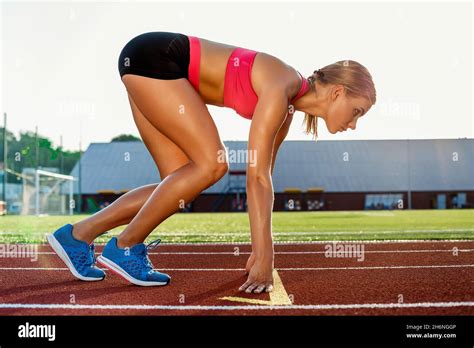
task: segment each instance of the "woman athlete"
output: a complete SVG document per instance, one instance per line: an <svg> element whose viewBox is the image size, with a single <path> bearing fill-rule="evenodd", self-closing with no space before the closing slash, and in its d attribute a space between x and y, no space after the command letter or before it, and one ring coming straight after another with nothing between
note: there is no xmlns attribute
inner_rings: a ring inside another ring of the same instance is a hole
<svg viewBox="0 0 474 348"><path fill-rule="evenodd" d="M221 154L226 150L205 104L232 108L241 116L251 120L247 151L256 153L256 161L247 167L246 188L251 233L252 251L246 265L248 279L238 290L257 293L272 291L273 281L274 253L271 228L274 195L271 177L278 149L288 132L295 110L305 112L306 133L317 135L317 117L322 118L331 134L355 128L358 119L367 113L376 100L376 93L371 76L365 67L352 60L340 61L317 70L305 80L298 71L272 55L173 32L147 32L135 37L126 44L119 56L118 67L121 79L126 88L133 116L141 137L159 169L161 183L142 186L130 191L99 212L72 225L67 224L48 236L49 243L75 276L83 280L92 281L104 279L105 273L95 266L94 239L110 229L127 224L126 228L116 237L111 238L98 258L98 262L135 285L156 286L169 284L170 276L154 270L146 252L160 241L144 246L143 241L158 225L220 179L228 171L228 164Z"/></svg>

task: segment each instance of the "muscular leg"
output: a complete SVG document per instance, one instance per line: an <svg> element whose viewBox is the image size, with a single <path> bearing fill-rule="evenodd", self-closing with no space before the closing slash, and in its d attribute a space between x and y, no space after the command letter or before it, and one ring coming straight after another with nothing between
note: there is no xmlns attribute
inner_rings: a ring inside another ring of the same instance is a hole
<svg viewBox="0 0 474 348"><path fill-rule="evenodd" d="M118 246L122 248L142 242L154 228L188 202L194 199L198 194L221 178L229 168L227 162L220 157L220 153L225 152L225 147L219 137L217 129L207 108L187 79L167 80L160 80L134 75L125 75L123 80L131 97L144 116L162 133L182 149L190 160L187 164L168 175L153 192L140 210L120 235L118 239Z"/></svg>
<svg viewBox="0 0 474 348"><path fill-rule="evenodd" d="M73 224L73 234L75 238L91 243L96 237L113 228L130 223L130 222L147 200L158 184L148 184L134 189L121 196L110 205L87 218ZM134 120L144 143L149 151L157 166L162 180L172 172L189 162L189 158L184 153L181 149L168 138L156 129L143 115L129 96L129 100Z"/></svg>
<svg viewBox="0 0 474 348"><path fill-rule="evenodd" d="M128 192L120 197L111 204L87 218L73 224L73 236L77 239L90 243L100 235L109 230L122 225L128 224L133 218L151 194L158 184L149 184L151 185L142 186Z"/></svg>
<svg viewBox="0 0 474 348"><path fill-rule="evenodd" d="M198 194L221 178L228 169L228 164L222 160L221 153L225 151L225 147L219 137L214 122L202 100L186 79L164 81L133 75L126 75L123 79L131 100L153 126L181 149L189 159L187 163L171 173L158 185L119 237L118 247L130 246L142 242L155 227L176 211L184 204L195 198Z"/></svg>

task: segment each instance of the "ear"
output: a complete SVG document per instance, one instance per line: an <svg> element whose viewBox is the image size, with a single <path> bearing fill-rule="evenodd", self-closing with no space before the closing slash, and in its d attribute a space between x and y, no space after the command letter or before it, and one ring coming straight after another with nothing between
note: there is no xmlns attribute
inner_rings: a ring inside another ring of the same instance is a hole
<svg viewBox="0 0 474 348"><path fill-rule="evenodd" d="M343 85L339 84L333 87L331 91L331 99L334 101L336 98L341 96L345 94L345 88Z"/></svg>

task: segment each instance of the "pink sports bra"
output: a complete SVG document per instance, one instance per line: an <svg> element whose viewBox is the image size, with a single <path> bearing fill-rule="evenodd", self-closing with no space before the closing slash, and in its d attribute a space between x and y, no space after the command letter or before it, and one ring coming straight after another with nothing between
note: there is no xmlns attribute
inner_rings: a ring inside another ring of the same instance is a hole
<svg viewBox="0 0 474 348"><path fill-rule="evenodd" d="M238 47L233 50L228 60L225 74L224 89L224 106L234 109L240 116L251 120L258 101L258 97L253 89L251 81L251 73L253 64L255 57L258 52L253 50ZM199 92L200 56L200 45L199 38L192 36L188 36L190 44L190 62L188 70L188 77L195 90ZM302 79L301 87L296 96L289 102L292 103L306 93L309 88L309 82L298 72Z"/></svg>

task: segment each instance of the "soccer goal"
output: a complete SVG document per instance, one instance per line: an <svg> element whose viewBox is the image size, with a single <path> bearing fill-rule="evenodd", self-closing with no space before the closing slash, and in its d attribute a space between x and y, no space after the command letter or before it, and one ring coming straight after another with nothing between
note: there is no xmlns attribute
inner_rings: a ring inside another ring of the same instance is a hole
<svg viewBox="0 0 474 348"><path fill-rule="evenodd" d="M61 174L49 171L31 168L25 168L22 173L23 183L22 206L21 215L73 215L75 204L73 197L73 186L75 179L73 176Z"/></svg>

